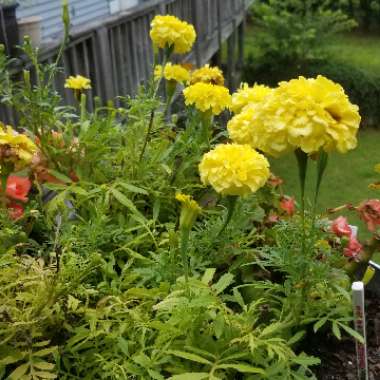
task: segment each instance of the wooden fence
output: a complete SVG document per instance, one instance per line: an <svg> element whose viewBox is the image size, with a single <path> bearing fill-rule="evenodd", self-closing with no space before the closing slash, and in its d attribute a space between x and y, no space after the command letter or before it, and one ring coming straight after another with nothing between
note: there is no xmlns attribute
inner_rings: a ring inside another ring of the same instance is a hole
<svg viewBox="0 0 380 380"><path fill-rule="evenodd" d="M62 61L63 73L57 76L54 84L57 91L62 94L65 104L73 104L74 100L71 92L64 89L65 78L70 75L81 74L91 79L92 87L90 98L97 96L104 102L121 95L134 94L141 83L145 81L150 75L153 59L153 50L149 35L151 21L156 14L173 14L193 24L197 31L197 40L193 50L186 60L199 66L205 64L221 49L223 42L227 39L227 77L229 85L233 86L233 78L236 66L242 63L243 55L243 39L245 14L252 0L150 0L128 11L91 24L87 24L82 28L73 29L70 37L70 41L64 53ZM59 40L41 50L41 61L51 63L55 61L59 46ZM0 120L12 123L13 116L11 111L0 107Z"/></svg>

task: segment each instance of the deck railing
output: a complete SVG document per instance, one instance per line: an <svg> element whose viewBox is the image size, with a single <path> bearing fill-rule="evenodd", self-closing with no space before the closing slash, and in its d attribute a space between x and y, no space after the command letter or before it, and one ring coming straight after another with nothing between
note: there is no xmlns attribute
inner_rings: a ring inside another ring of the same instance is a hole
<svg viewBox="0 0 380 380"><path fill-rule="evenodd" d="M89 98L98 97L104 102L121 95L134 94L140 85L149 78L153 60L153 50L149 35L150 24L155 14L173 14L193 24L197 31L197 40L193 50L186 60L199 65L206 63L219 51L223 42L237 31L239 26L243 23L246 12L252 0L150 0L128 11L91 24L87 24L82 28L73 29L70 36L70 41L63 55L62 62L63 72L56 77L54 85L57 91L61 93L66 104L73 104L74 100L71 92L64 89L64 81L66 76L80 74L91 79L92 87ZM59 46L59 41L48 46L44 47L41 52L41 61L51 63L55 61ZM0 120L12 122L12 112L0 107ZM88 107L92 107L91 101ZM236 50L235 46L230 48Z"/></svg>

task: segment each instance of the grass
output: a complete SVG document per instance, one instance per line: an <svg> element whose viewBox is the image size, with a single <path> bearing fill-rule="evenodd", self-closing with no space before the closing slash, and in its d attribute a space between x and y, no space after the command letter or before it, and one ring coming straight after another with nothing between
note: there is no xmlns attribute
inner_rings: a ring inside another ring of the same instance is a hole
<svg viewBox="0 0 380 380"><path fill-rule="evenodd" d="M372 35L360 33L350 33L352 34L340 35L332 40L329 49L333 55L342 60L347 61L364 70L376 74L380 74L380 35Z"/></svg>
<svg viewBox="0 0 380 380"><path fill-rule="evenodd" d="M329 162L321 189L318 207L319 211L323 214L327 209L337 207L347 203L355 205L366 199L375 198L380 198L380 191L370 190L367 185L377 180L380 180L379 175L374 172L374 165L380 162L380 131L368 129L361 132L358 139L359 143L357 149L348 153L343 155L335 153L330 155ZM284 179L285 183L284 188L285 193L296 196L298 202L300 197L298 174L296 160L293 154L279 159L273 159L271 162L272 171ZM313 161L309 167L307 193L307 199L312 201L315 181L315 165ZM350 223L358 225L361 232L360 236L364 238L368 236L364 225L353 212L346 212L342 214L349 216Z"/></svg>

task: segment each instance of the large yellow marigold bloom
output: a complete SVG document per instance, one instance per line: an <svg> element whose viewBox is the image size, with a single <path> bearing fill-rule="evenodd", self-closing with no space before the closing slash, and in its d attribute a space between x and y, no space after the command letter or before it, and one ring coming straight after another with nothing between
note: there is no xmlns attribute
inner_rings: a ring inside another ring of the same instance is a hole
<svg viewBox="0 0 380 380"><path fill-rule="evenodd" d="M210 185L219 193L223 195L240 196L244 196L255 192L265 184L270 176L269 163L267 159L248 145L230 144L222 144L215 147L215 149L205 154L199 166L199 170L202 183L206 185Z"/></svg>
<svg viewBox="0 0 380 380"><path fill-rule="evenodd" d="M206 112L211 111L213 115L218 115L224 110L230 107L231 103L231 96L227 87L210 84L200 82L190 86L184 89L185 104L188 106L193 104L200 112Z"/></svg>
<svg viewBox="0 0 380 380"><path fill-rule="evenodd" d="M238 91L232 95L232 105L231 110L235 113L240 113L247 105L256 104L262 101L267 95L271 93L273 89L264 85L259 85L255 84L253 87L249 87L247 83L242 83Z"/></svg>
<svg viewBox="0 0 380 380"><path fill-rule="evenodd" d="M317 152L322 149L328 152L335 150L342 153L355 148L357 144L356 136L359 128L361 118L358 112L358 107L351 104L342 87L322 76L312 79L307 79L303 77L286 82L281 82L278 88L253 107L255 111L252 115L252 146L274 156L278 156L284 152L298 148L309 154Z"/></svg>
<svg viewBox="0 0 380 380"><path fill-rule="evenodd" d="M23 169L31 163L34 154L37 150L36 146L31 139L29 139L26 135L18 133L9 126L5 126L0 123L0 162L7 164L13 164L16 171Z"/></svg>
<svg viewBox="0 0 380 380"><path fill-rule="evenodd" d="M180 83L184 83L189 81L190 79L190 74L188 70L182 66L177 64L167 63L163 69L162 65L157 65L155 68L154 75L156 80L160 80L163 76L166 80L171 81L175 81Z"/></svg>
<svg viewBox="0 0 380 380"><path fill-rule="evenodd" d="M76 75L78 76L71 76L65 80L65 88L74 89L72 90L82 91L87 89L91 89L91 83L90 79L87 78L80 75Z"/></svg>
<svg viewBox="0 0 380 380"><path fill-rule="evenodd" d="M205 83L209 83L217 85L224 86L224 82L225 82L224 78L223 73L218 67L212 67L211 68L209 64L207 64L201 68L194 71L191 75L191 84L199 83L200 82Z"/></svg>
<svg viewBox="0 0 380 380"><path fill-rule="evenodd" d="M159 15L154 17L151 26L150 36L154 45L162 49L168 47L173 49L174 53L183 54L190 51L196 39L196 34L194 26L184 21L179 20L177 17L170 15Z"/></svg>

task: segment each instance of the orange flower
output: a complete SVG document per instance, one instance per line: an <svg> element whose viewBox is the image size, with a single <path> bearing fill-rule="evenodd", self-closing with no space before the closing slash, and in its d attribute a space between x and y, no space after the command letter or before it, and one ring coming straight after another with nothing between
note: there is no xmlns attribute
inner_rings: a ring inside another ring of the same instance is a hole
<svg viewBox="0 0 380 380"><path fill-rule="evenodd" d="M380 200L376 199L372 199L364 202L356 209L359 213L360 217L367 225L368 230L372 232L376 231L376 226L380 224Z"/></svg>
<svg viewBox="0 0 380 380"><path fill-rule="evenodd" d="M7 207L8 209L8 213L9 217L13 220L17 220L21 218L24 214L24 207L18 203L12 202L10 203L9 203Z"/></svg>
<svg viewBox="0 0 380 380"><path fill-rule="evenodd" d="M28 197L27 197L32 185L30 180L26 177L20 177L12 175L7 178L6 193L7 197L11 199L20 201L24 203L28 201Z"/></svg>
<svg viewBox="0 0 380 380"><path fill-rule="evenodd" d="M295 200L293 197L283 196L280 201L280 207L282 210L286 212L286 214L290 216L294 215L295 211Z"/></svg>

